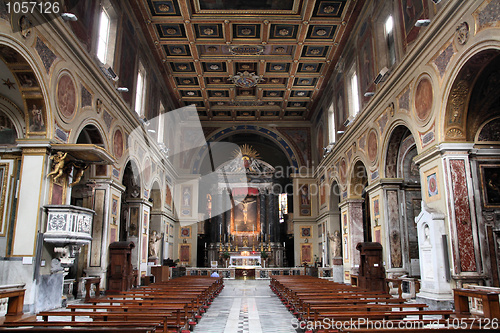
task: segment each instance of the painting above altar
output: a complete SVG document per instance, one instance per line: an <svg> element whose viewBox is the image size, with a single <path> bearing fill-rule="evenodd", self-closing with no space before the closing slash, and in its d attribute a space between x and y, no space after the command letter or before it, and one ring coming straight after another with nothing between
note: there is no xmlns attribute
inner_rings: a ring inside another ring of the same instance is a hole
<svg viewBox="0 0 500 333"><path fill-rule="evenodd" d="M256 235L260 233L260 201L258 196L248 196L242 201L235 201L235 205L231 212L231 234L238 236L251 235Z"/></svg>

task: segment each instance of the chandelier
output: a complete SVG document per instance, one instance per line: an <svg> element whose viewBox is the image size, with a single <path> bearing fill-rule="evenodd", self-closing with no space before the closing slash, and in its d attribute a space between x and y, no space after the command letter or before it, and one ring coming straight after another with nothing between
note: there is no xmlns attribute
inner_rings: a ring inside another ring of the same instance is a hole
<svg viewBox="0 0 500 333"><path fill-rule="evenodd" d="M263 75L256 75L254 72L250 73L247 71L242 72L237 72L237 74L232 76L230 76L229 80L233 82L236 86L243 88L250 88L255 86L259 83L264 80L262 76Z"/></svg>

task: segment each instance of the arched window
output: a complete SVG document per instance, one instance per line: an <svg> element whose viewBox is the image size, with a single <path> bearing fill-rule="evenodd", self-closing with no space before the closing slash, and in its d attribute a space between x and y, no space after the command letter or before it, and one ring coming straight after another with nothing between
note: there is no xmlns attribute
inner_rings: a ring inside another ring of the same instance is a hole
<svg viewBox="0 0 500 333"><path fill-rule="evenodd" d="M395 40L394 37L394 29L393 31L394 24L392 15L390 15L387 19L385 23L385 34L388 51L388 56L389 66L387 67L391 67L395 64L396 60Z"/></svg>
<svg viewBox="0 0 500 333"><path fill-rule="evenodd" d="M104 65L112 66L114 61L115 44L116 44L117 17L116 13L111 4L109 0L105 0L100 10L99 17L99 26L97 42L97 49L96 54L99 61Z"/></svg>
<svg viewBox="0 0 500 333"><path fill-rule="evenodd" d="M328 110L328 125L329 139L329 143L334 143L336 140L336 136L335 138L336 132L335 122L334 103L332 102Z"/></svg>

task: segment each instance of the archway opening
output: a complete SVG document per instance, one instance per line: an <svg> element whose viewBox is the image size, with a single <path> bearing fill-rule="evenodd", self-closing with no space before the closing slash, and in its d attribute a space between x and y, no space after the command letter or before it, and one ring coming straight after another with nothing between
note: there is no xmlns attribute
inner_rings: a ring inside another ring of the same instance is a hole
<svg viewBox="0 0 500 333"><path fill-rule="evenodd" d="M79 144L94 144L98 146L104 147L103 139L99 130L96 126L92 125L86 125L81 131L77 139L76 143Z"/></svg>
<svg viewBox="0 0 500 333"><path fill-rule="evenodd" d="M132 203L140 197L141 191L141 182L139 169L136 163L132 159L126 164L123 176L122 183L125 187L125 191L122 195L122 209L119 238L120 241L126 241L130 237L137 237L138 235L139 209Z"/></svg>
<svg viewBox="0 0 500 333"><path fill-rule="evenodd" d="M418 153L414 137L406 126L398 125L392 132L387 146L385 170L386 178L395 180L390 184L384 185L384 193L387 209L386 228L390 240L385 244L389 247L390 261L390 271L400 274L404 273L415 277L420 275L418 240L415 219L420 212L422 199L419 169L413 160Z"/></svg>
<svg viewBox="0 0 500 333"><path fill-rule="evenodd" d="M207 176L200 185L199 202L200 207L213 207L211 216L205 215L204 226L197 228L201 231L198 237L198 260L198 265L208 265L209 261L217 260L220 253L224 253L219 245L211 250L206 248L223 242L224 249L234 249L228 252L233 255L245 249L249 250L252 256L260 256L262 252L268 252L269 256L266 263L277 266L288 266L294 264L293 237L293 228L288 214L293 208L293 188L290 174L292 169L286 155L276 143L265 137L256 133L240 132L224 138L219 142L210 143L211 156L207 154L200 164L200 173ZM259 155L253 160L261 166L274 168L273 177L268 179L262 171L260 176L250 175L244 181L248 182L249 191L246 198L241 201L236 200L227 207L221 207L218 190L222 192L218 171L218 167L234 159L233 153L239 146L241 150L250 149ZM239 227L239 218L246 226L246 216L255 216L255 228L245 229ZM217 150L217 143L231 143L231 147L224 146L225 154Z"/></svg>
<svg viewBox="0 0 500 333"><path fill-rule="evenodd" d="M458 246L458 252L459 269L464 272L471 271L470 267L485 267L481 270L488 274L487 284L496 287L500 287L500 252L498 246L500 242L499 214L500 202L500 155L498 151L500 144L500 85L498 84L500 76L500 56L498 50L488 50L477 54L468 61L460 72L470 72L478 74L470 79L473 83L468 104L465 109L466 115L465 129L467 142L474 142L475 153L469 156L472 176L472 188L478 189L474 196L474 202L477 212L471 220L470 226L465 225L471 232L471 243L485 244L484 251L478 251L477 247L469 249L463 244L464 240L455 241ZM466 249L475 254L469 259L465 258L462 254ZM457 229L465 227L461 225L456 225Z"/></svg>
<svg viewBox="0 0 500 333"><path fill-rule="evenodd" d="M343 233L341 224L340 199L341 191L340 187L336 181L334 181L331 186L329 212L329 226L327 251L328 255L327 260L328 265L332 268L332 277L334 282L343 282L344 277L343 274L343 265L342 242L342 235Z"/></svg>

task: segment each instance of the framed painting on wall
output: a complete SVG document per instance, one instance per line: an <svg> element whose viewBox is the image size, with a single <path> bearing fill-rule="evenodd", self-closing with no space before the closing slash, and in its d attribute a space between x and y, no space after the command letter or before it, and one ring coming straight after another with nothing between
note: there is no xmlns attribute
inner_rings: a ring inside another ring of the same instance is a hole
<svg viewBox="0 0 500 333"><path fill-rule="evenodd" d="M348 234L344 234L343 237L343 243L344 249L343 247L344 258L344 262L349 262L349 239Z"/></svg>
<svg viewBox="0 0 500 333"><path fill-rule="evenodd" d="M46 123L45 125L46 119L45 114L46 114L44 102L42 98L26 98L25 101L25 110L27 110L27 115L26 119L28 132L30 134L38 133L37 134L46 134Z"/></svg>
<svg viewBox="0 0 500 333"><path fill-rule="evenodd" d="M187 227L180 227L180 238L191 238L191 227L189 226L185 226Z"/></svg>
<svg viewBox="0 0 500 333"><path fill-rule="evenodd" d="M149 223L149 213L148 211L144 211L143 222L143 226L144 230L147 230Z"/></svg>
<svg viewBox="0 0 500 333"><path fill-rule="evenodd" d="M483 198L484 205L489 208L492 207L500 207L500 164L480 165L481 186Z"/></svg>
<svg viewBox="0 0 500 333"><path fill-rule="evenodd" d="M144 234L142 236L142 262L145 263L147 262L148 256L148 243L149 245L148 239L148 235Z"/></svg>
<svg viewBox="0 0 500 333"><path fill-rule="evenodd" d="M171 189L169 185L170 184L166 184L165 204L168 209L171 210L172 206L172 196Z"/></svg>
<svg viewBox="0 0 500 333"><path fill-rule="evenodd" d="M129 232L129 236L137 236L138 234L139 214L139 208L137 207L131 207L130 210L130 223L128 231Z"/></svg>
<svg viewBox="0 0 500 333"><path fill-rule="evenodd" d="M298 186L299 190L300 216L310 216L311 214L311 201L309 188L309 184L299 184Z"/></svg>
<svg viewBox="0 0 500 333"><path fill-rule="evenodd" d="M0 180L1 184L0 189L0 236L4 236L5 232L4 227L7 225L7 221L4 222L4 213L6 205L6 195L9 189L9 184L8 180L10 175L9 170L9 163L0 163Z"/></svg>
<svg viewBox="0 0 500 333"><path fill-rule="evenodd" d="M188 264L190 263L190 256L191 248L191 244L179 244L179 260L181 263Z"/></svg>
<svg viewBox="0 0 500 333"><path fill-rule="evenodd" d="M431 169L424 172L425 190L427 201L432 201L439 200L441 196L441 192L439 188L439 180L438 167L435 167Z"/></svg>
<svg viewBox="0 0 500 333"><path fill-rule="evenodd" d="M306 263L308 264L312 264L312 259L313 261L312 254L312 244L310 243L302 243L301 246L301 252L300 260L301 264Z"/></svg>
<svg viewBox="0 0 500 333"><path fill-rule="evenodd" d="M321 183L320 186L320 208L322 208L326 207L326 195L327 185L323 180L324 180L324 176L321 178L323 179Z"/></svg>
<svg viewBox="0 0 500 333"><path fill-rule="evenodd" d="M309 226L305 227L301 227L300 230L300 234L302 238L307 238L312 237L311 227Z"/></svg>
<svg viewBox="0 0 500 333"><path fill-rule="evenodd" d="M378 219L380 216L379 196L378 195L373 198L373 217L376 219Z"/></svg>
<svg viewBox="0 0 500 333"><path fill-rule="evenodd" d="M235 200L237 204L231 211L231 222L230 226L231 230L231 234L242 236L250 236L256 233L260 233L261 229L260 220L260 200L258 196L248 195L243 201L239 201Z"/></svg>

